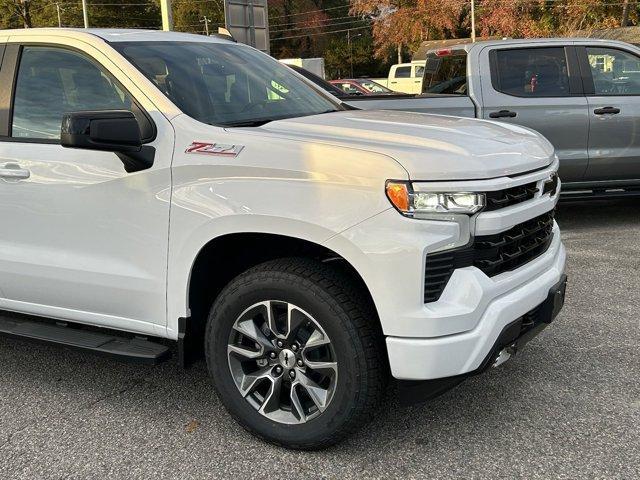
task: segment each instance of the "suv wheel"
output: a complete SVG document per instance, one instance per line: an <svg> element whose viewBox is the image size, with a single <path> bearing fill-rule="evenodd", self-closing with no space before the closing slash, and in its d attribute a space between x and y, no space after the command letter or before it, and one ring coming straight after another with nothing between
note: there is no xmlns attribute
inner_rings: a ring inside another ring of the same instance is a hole
<svg viewBox="0 0 640 480"><path fill-rule="evenodd" d="M362 425L382 394L386 377L381 337L374 323L377 318L350 279L324 264L306 259L282 259L259 265L236 277L223 291L213 305L208 322L205 342L208 367L222 402L239 423L253 433L269 441L292 448L307 449L322 448L337 442Z"/></svg>

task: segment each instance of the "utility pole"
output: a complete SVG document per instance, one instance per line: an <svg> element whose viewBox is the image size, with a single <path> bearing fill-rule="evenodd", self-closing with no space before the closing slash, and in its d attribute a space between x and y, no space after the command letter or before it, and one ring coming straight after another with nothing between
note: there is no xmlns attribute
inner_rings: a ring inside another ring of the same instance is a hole
<svg viewBox="0 0 640 480"><path fill-rule="evenodd" d="M173 30L174 25L173 24L172 5L171 0L160 0L161 13L162 17L162 27L164 31L169 31Z"/></svg>
<svg viewBox="0 0 640 480"><path fill-rule="evenodd" d="M200 23L204 23L206 36L209 36L209 23L210 21L206 15L204 15L203 18L203 20L200 20Z"/></svg>
<svg viewBox="0 0 640 480"><path fill-rule="evenodd" d="M351 32L349 28L347 31L347 38L349 54L350 62L350 78L354 78L353 57L352 38L357 38L361 36L362 36L362 34L358 34L354 36L351 36Z"/></svg>
<svg viewBox="0 0 640 480"><path fill-rule="evenodd" d="M475 0L471 0L471 38L472 42L476 42L475 15Z"/></svg>
<svg viewBox="0 0 640 480"><path fill-rule="evenodd" d="M629 16L629 0L624 0L623 7L621 25L621 27L625 27L628 26Z"/></svg>
<svg viewBox="0 0 640 480"><path fill-rule="evenodd" d="M61 14L61 8L59 3L56 3L57 16L58 20L58 27L60 28L62 27Z"/></svg>
<svg viewBox="0 0 640 480"><path fill-rule="evenodd" d="M83 18L84 24L84 28L89 28L89 22L87 6L87 0L82 0Z"/></svg>

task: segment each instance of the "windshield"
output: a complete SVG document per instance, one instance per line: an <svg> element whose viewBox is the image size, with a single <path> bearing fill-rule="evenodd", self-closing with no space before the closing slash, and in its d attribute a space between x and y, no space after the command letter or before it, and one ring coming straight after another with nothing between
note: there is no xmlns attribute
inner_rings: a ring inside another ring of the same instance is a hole
<svg viewBox="0 0 640 480"><path fill-rule="evenodd" d="M311 115L340 110L340 106L318 92L288 68L269 56L245 46L234 44L199 42L124 42L111 44L120 52L186 114L195 119L208 124L224 126L257 126L273 120Z"/></svg>
<svg viewBox="0 0 640 480"><path fill-rule="evenodd" d="M364 88L370 92L377 93L388 93L393 91L375 82L371 81L359 81L360 85Z"/></svg>
<svg viewBox="0 0 640 480"><path fill-rule="evenodd" d="M427 54L423 86L423 93L434 94L467 95L467 67L466 63L467 57L465 50L455 50Z"/></svg>

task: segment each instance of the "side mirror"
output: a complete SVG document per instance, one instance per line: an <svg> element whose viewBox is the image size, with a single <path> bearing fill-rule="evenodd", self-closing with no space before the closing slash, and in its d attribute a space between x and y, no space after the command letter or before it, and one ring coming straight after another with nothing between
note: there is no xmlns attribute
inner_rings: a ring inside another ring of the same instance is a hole
<svg viewBox="0 0 640 480"><path fill-rule="evenodd" d="M132 172L146 169L152 167L155 154L155 148L142 145L141 135L139 125L133 113L125 110L107 110L103 111L82 111L63 114L61 129L61 146L68 148L74 148L114 152L121 159L127 172Z"/></svg>

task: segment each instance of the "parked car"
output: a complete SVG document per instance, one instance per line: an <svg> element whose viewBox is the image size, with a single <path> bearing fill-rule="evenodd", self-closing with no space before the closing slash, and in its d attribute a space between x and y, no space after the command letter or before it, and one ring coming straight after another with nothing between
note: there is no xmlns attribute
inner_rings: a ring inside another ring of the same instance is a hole
<svg viewBox="0 0 640 480"><path fill-rule="evenodd" d="M402 93L419 94L422 90L422 84L424 73L425 61L415 61L408 63L404 63L392 65L387 78L379 78L371 79L375 82L396 92Z"/></svg>
<svg viewBox="0 0 640 480"><path fill-rule="evenodd" d="M525 126L542 133L555 147L560 160L560 174L565 195L600 197L635 195L640 191L640 88L640 48L622 42L592 39L541 39L480 42L429 52L427 60L422 94L413 96L370 96L350 99L348 103L363 109L386 109L455 115L480 118Z"/></svg>
<svg viewBox="0 0 640 480"><path fill-rule="evenodd" d="M369 79L360 78L358 79L347 79L331 80L330 83L336 86L349 95L359 95L384 94L393 93L393 91Z"/></svg>
<svg viewBox="0 0 640 480"><path fill-rule="evenodd" d="M351 95L342 89L312 72L309 71L302 67L295 65L291 64L287 64L287 66L306 78L308 80L326 92L340 99L346 99L351 97Z"/></svg>
<svg viewBox="0 0 640 480"><path fill-rule="evenodd" d="M263 439L292 448L320 448L339 441L370 419L390 377L397 379L405 402L434 396L465 378L501 364L552 321L563 305L565 252L553 214L560 188L553 146L536 132L509 124L402 112L352 110L269 56L247 46L215 37L156 31L31 29L0 32L0 217L5 225L0 236L0 309L11 312L0 316L0 334L66 346L141 363L156 363L169 358L172 342L184 367L203 354L221 402L239 423Z"/></svg>

